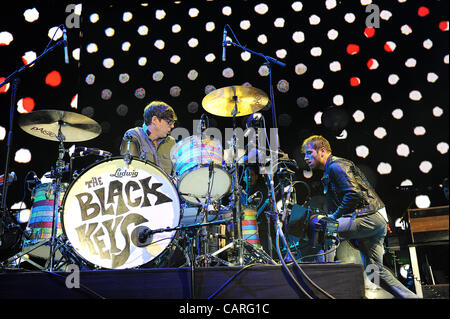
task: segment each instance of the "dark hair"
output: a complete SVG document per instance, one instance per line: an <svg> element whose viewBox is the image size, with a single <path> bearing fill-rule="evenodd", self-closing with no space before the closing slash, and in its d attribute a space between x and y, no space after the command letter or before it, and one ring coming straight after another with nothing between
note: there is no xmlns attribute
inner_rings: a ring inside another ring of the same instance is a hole
<svg viewBox="0 0 450 319"><path fill-rule="evenodd" d="M328 140L323 137L319 135L314 135L304 140L301 147L302 153L305 153L305 149L307 145L312 145L313 150L318 150L323 147L330 153L332 153L332 150Z"/></svg>
<svg viewBox="0 0 450 319"><path fill-rule="evenodd" d="M177 117L172 107L167 104L167 103L160 101L151 101L144 109L143 117L146 125L149 125L153 117L154 116L155 116L160 119L175 120L177 120Z"/></svg>

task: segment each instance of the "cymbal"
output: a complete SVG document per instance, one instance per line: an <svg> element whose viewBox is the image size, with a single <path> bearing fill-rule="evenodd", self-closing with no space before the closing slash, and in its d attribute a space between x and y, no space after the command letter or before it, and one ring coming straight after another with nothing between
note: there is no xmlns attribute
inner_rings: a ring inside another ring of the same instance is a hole
<svg viewBox="0 0 450 319"><path fill-rule="evenodd" d="M77 113L59 110L39 110L30 113L22 114L19 120L19 126L27 133L40 138L53 141L60 141L59 136L59 128L64 138L62 142L73 142L86 141L97 137L101 132L101 126L94 120L86 116Z"/></svg>
<svg viewBox="0 0 450 319"><path fill-rule="evenodd" d="M263 91L253 87L245 86L230 86L219 89L217 89L205 96L202 102L203 108L208 112L215 115L226 117L232 117L235 104L237 105L237 110L236 117L249 115L260 110L266 106L269 100L267 96Z"/></svg>

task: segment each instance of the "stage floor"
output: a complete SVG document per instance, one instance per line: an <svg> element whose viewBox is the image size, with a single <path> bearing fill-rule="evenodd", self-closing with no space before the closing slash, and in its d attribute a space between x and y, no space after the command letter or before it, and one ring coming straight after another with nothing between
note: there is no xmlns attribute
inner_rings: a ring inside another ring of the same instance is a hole
<svg viewBox="0 0 450 319"><path fill-rule="evenodd" d="M80 271L77 279L77 272L64 272L24 271L10 270L0 273L0 299L176 299L305 299L309 298L296 285L287 272L281 265L252 265L227 267L223 266L199 268L195 268L193 273L191 268L163 268L112 270L98 270ZM337 299L364 299L363 265L343 263L300 263L301 267L308 277L327 293ZM318 293L316 289L308 289L313 286L304 278L296 268L290 264L289 268L301 285L312 297L327 299L324 294Z"/></svg>

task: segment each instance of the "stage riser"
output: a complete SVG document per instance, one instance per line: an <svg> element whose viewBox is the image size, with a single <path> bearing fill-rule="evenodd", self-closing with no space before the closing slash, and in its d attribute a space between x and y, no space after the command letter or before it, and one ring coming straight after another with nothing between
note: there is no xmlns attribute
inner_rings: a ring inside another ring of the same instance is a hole
<svg viewBox="0 0 450 319"><path fill-rule="evenodd" d="M55 274L40 272L24 272L0 273L0 299L78 299L94 299L99 297L83 288L85 287L103 297L110 299L188 299L192 298L191 284L191 268L175 268L173 269L149 269L85 271L80 273L80 288L67 288L65 279L70 273L59 272ZM289 278L286 271L280 266L270 265L266 266L254 266L244 270L214 298L219 299L292 299L305 298ZM361 265L351 264L301 264L302 268L309 277L330 294L339 299L362 299L364 294L363 269ZM226 282L243 267L211 267L209 268L196 268L194 274L195 289L194 294L194 299L206 299L213 294ZM291 267L291 271L298 276L298 272Z"/></svg>

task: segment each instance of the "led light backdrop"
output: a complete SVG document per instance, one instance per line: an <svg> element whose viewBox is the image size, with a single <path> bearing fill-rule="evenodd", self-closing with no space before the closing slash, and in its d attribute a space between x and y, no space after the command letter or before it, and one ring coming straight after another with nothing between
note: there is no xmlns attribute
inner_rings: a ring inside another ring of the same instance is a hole
<svg viewBox="0 0 450 319"><path fill-rule="evenodd" d="M75 145L102 149L118 155L122 135L129 128L141 125L143 107L152 100L162 100L173 106L179 118L177 125L195 133L192 123L204 114L208 116L209 125L224 130L233 126L232 118L216 116L205 111L201 101L210 92L230 85L242 85L256 87L269 95L273 88L273 109L269 106L261 110L268 127L279 127L281 150L297 161L299 167L296 178L310 184L313 195L320 195L320 172L308 172L299 149L302 140L312 134L321 134L330 140L335 155L351 159L365 172L385 202L393 221L404 214L406 207L446 205L442 184L448 170L448 1L389 0L383 1L253 1L191 1L89 2L70 5L56 1L43 1L29 6L21 3L0 14L0 77L4 78L43 52L47 44L53 45L63 37L58 25L65 24L68 30L70 63L65 65L62 47L58 47L22 74L15 105L10 170L17 174L18 180L9 188L8 201L10 206L23 200L31 206L29 190L24 191L24 179L28 171L34 171L40 177L54 167L57 157L58 143L37 138L22 131L17 122L22 113L46 109L59 109L82 114L96 120L102 127L102 134L96 138ZM0 136L2 173L5 164L12 86L0 88ZM90 156L73 162L73 169L81 170L101 157ZM227 40L253 51L249 52L234 45L227 46L224 62L222 56L222 40L224 27L227 31ZM246 116L238 117L237 126L245 129ZM270 57L285 64L268 63L261 55ZM425 195L425 203L415 201L418 195ZM71 176L64 176L69 183Z"/></svg>

